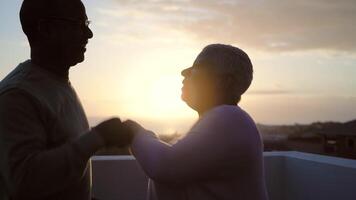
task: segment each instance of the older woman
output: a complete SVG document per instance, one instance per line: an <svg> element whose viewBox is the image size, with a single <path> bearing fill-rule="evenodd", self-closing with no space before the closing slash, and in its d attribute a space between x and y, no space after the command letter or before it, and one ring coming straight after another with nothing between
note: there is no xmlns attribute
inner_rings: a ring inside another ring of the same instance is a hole
<svg viewBox="0 0 356 200"><path fill-rule="evenodd" d="M150 179L149 186L148 199L168 200L184 200L188 199L197 200L221 199L228 200L264 200L268 199L266 192L263 166L262 143L259 133L252 118L238 106L241 96L250 86L253 76L253 70L251 62L247 54L240 49L229 45L213 44L204 48L195 61L192 67L186 69L181 73L184 77L182 92L182 99L199 114L199 119L184 138L172 146L161 141L151 132L132 121L124 122L134 131L134 138L131 146L133 154Z"/></svg>

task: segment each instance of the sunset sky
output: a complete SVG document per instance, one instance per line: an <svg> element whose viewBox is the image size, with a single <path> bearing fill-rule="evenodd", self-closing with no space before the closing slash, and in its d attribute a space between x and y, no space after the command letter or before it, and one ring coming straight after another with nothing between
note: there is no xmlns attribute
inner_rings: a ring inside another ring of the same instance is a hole
<svg viewBox="0 0 356 200"><path fill-rule="evenodd" d="M195 58L205 45L212 43L222 43L235 45L243 49L249 54L254 66L254 81L248 92L243 98L241 105L258 123L275 124L309 123L316 121L347 121L356 118L356 0L247 0L106 0L84 0L94 35L87 48L86 61L72 68L70 78L80 97L93 126L100 119L112 116L135 119L159 133L185 132L197 118L197 114L180 100L181 77L180 72L185 68L191 66ZM26 39L21 30L18 14L21 0L0 0L0 80L4 77L19 63L29 58L29 49Z"/></svg>

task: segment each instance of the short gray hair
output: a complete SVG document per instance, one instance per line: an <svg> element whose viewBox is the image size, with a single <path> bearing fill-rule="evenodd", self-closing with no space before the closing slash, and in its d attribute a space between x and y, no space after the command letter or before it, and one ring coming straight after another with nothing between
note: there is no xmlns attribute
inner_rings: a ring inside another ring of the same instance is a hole
<svg viewBox="0 0 356 200"><path fill-rule="evenodd" d="M253 67L250 59L248 55L242 50L236 47L230 45L220 44L211 44L207 46L203 49L203 51L198 55L198 63L201 57L203 60L202 62L212 67L217 73L231 77L233 80L233 85L230 86L232 91L231 91L234 96L235 101L238 103L241 99L241 95L244 94L251 84L253 77Z"/></svg>

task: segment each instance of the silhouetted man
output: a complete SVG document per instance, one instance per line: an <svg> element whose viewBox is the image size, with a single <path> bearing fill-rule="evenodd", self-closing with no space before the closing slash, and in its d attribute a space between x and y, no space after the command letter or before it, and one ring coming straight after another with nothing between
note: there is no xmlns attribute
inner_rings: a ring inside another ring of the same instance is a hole
<svg viewBox="0 0 356 200"><path fill-rule="evenodd" d="M182 74L184 78L182 92L182 99L199 114L199 119L185 136L175 144L171 145L161 142L156 135L132 121L125 122L134 131L135 135L131 147L134 155L146 173L151 179L149 184L148 199L155 200L267 200L267 195L265 185L261 139L253 119L242 109L238 105L242 95L250 86L253 76L253 67L247 54L240 49L229 45L215 44L205 47L196 59L192 67L184 70Z"/></svg>
<svg viewBox="0 0 356 200"><path fill-rule="evenodd" d="M20 17L23 30L27 36L31 49L31 59L17 66L0 84L0 194L3 199L17 200L21 199L32 200L36 199L87 200L91 199L91 171L89 159L98 149L106 145L121 147L130 142L130 134L126 131L122 131L123 127L119 119L112 119L104 122L90 130L83 108L69 80L68 75L69 68L84 60L85 47L89 39L93 37L93 33L89 28L85 8L80 0L25 0L21 8Z"/></svg>

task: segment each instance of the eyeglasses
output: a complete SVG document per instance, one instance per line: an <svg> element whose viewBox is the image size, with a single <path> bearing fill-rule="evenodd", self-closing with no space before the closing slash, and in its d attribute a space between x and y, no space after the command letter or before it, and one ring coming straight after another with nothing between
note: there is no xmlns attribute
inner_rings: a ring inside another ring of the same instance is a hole
<svg viewBox="0 0 356 200"><path fill-rule="evenodd" d="M74 24L76 24L82 27L83 27L84 30L88 29L90 24L91 24L91 21L87 19L84 21L76 19L71 18L55 17L48 17L44 19L39 20L41 21L39 22L44 21L52 20L57 21L63 21L70 22Z"/></svg>

